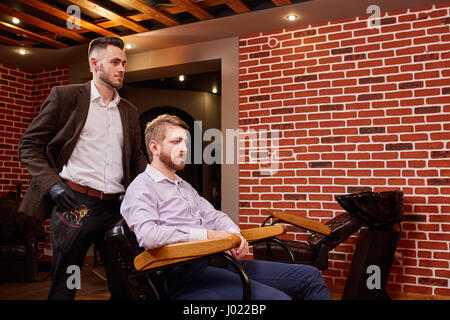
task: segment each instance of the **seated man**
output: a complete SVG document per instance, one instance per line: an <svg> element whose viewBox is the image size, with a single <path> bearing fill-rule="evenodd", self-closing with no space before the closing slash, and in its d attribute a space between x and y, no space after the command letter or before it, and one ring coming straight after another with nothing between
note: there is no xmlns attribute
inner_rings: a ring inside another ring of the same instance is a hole
<svg viewBox="0 0 450 320"><path fill-rule="evenodd" d="M215 209L207 200L201 197L191 185L176 175L176 171L184 168L187 151L187 125L177 117L164 114L147 124L145 132L145 141L150 160L150 164L129 186L121 206L121 213L130 228L135 234L140 246L147 249L155 248L168 244L225 237L233 233L240 235L241 244L229 252L238 260L248 253L248 242L241 236L238 226L224 213ZM240 260L242 265L246 271L251 281L251 298L255 300L268 300L289 299L299 294L305 299L330 299L330 293L319 270L313 266L280 263L268 261ZM229 300L242 298L242 284L239 276L230 266L228 269L211 266L205 260L174 267L161 273L167 296L171 299L198 299Z"/></svg>

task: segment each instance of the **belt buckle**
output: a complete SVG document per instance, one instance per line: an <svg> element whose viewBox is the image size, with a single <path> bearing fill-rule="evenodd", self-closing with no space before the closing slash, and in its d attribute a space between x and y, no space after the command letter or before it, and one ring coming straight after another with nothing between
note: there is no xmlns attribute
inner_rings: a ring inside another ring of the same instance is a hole
<svg viewBox="0 0 450 320"><path fill-rule="evenodd" d="M102 200L103 200L103 195L104 195L103 191L100 191L100 195L99 199Z"/></svg>

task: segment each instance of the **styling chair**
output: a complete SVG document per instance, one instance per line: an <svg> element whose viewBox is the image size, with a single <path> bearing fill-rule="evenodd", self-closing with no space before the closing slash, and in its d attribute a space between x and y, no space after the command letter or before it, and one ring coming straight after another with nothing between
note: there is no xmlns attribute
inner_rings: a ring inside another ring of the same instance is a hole
<svg viewBox="0 0 450 320"><path fill-rule="evenodd" d="M108 230L105 236L106 242L114 264L118 268L123 283L127 289L129 300L164 300L168 299L164 292L159 273L163 270L187 263L202 260L226 262L226 265L230 264L236 268L241 279L243 287L243 300L249 300L251 295L249 279L245 271L237 259L224 252L238 246L241 240L239 236L235 235L223 238L165 245L151 250L146 250L140 247L133 232L129 228L124 219L120 219L113 227ZM241 230L241 234L250 241L256 241L262 238L272 237L283 234L286 230L283 225L260 228Z"/></svg>
<svg viewBox="0 0 450 320"><path fill-rule="evenodd" d="M33 282L38 280L38 259L37 254L38 242L45 240L45 233L40 221L29 216L17 212L21 200L18 198L2 198L0 201L0 282Z"/></svg>
<svg viewBox="0 0 450 320"><path fill-rule="evenodd" d="M276 242L260 241L253 246L254 259L269 260L311 265L325 271L328 267L328 253L350 236L359 230L360 232L342 297L344 300L367 299L390 299L385 287L391 267L401 229L400 223L403 219L403 191L387 191L385 192L366 192L337 196L336 201L348 212L335 217L324 224L314 220L293 214L268 209L269 215L262 224L263 227L270 219L273 226L281 221L313 232L304 242L289 240L279 240L285 244L272 245Z"/></svg>
<svg viewBox="0 0 450 320"><path fill-rule="evenodd" d="M343 195L336 198L338 202L345 210L358 216L362 219L365 226L360 232L342 297L343 300L355 300L359 299L370 300L386 300L390 298L386 290L386 286L397 246L398 240L401 234L401 221L403 221L404 215L403 199L404 195L402 191L386 191L384 192L365 192L357 194Z"/></svg>
<svg viewBox="0 0 450 320"><path fill-rule="evenodd" d="M276 238L278 241L271 240L270 242L262 240L253 245L253 254L255 259L276 261L288 263L305 264L314 266L320 270L326 270L328 267L328 253L351 235L358 231L361 227L361 219L353 214L348 213L340 215L323 224L317 221L290 213L286 213L282 211L268 210L269 215L262 224L263 227L272 219L272 226L282 222L314 232L304 242L292 240L281 240Z"/></svg>

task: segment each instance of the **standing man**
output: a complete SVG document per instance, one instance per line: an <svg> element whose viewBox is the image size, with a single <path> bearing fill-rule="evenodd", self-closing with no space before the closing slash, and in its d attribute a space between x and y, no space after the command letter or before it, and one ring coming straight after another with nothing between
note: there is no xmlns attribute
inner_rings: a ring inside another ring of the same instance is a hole
<svg viewBox="0 0 450 320"><path fill-rule="evenodd" d="M38 115L31 123L19 142L19 159L26 167L33 178L18 211L42 219L48 218L51 211L52 227L50 231L53 249L52 270L52 282L48 299L74 299L77 290L68 286L69 266L77 266L81 269L88 248L95 242L105 267L111 299L124 298L120 277L115 272L105 245L104 236L108 226L120 218L120 203L122 194L134 177L145 169L146 161L140 149L140 131L137 109L129 102L120 98L116 90L122 87L125 72L126 58L123 41L116 37L103 37L91 41L88 51L89 64L93 76L92 80L84 84L53 87L49 95L43 104ZM82 205L87 208L88 213L82 220L82 225L77 236L67 244L67 232L54 220L62 217L63 213L75 210Z"/></svg>
<svg viewBox="0 0 450 320"><path fill-rule="evenodd" d="M173 243L220 238L236 233L241 237L241 244L230 252L235 258L240 259L246 255L248 250L248 243L240 234L238 226L224 213L215 209L207 200L199 196L191 185L176 175L176 171L183 169L185 163L187 151L186 147L188 126L179 118L165 114L158 117L148 124L145 133L145 137L150 163L144 171L130 185L121 206L121 213L131 230L135 233L140 246L150 249ZM270 261L242 260L241 262L250 279L252 300L268 300L289 299L300 294L305 299L329 300L330 293L318 268L306 265L279 263ZM242 295L242 286L240 278L233 270L210 266L204 261L194 262L164 270L162 276L167 296L172 299L188 299L200 300L204 299L225 300L241 299Z"/></svg>

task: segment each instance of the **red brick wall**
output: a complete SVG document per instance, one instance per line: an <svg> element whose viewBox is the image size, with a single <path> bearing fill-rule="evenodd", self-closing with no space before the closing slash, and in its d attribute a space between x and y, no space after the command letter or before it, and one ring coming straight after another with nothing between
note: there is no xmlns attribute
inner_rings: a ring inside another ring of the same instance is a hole
<svg viewBox="0 0 450 320"><path fill-rule="evenodd" d="M41 105L49 93L52 87L58 85L68 84L69 80L69 71L68 67L63 67L40 71L42 72L32 73L25 72L19 69L0 64L0 179L0 197L6 197L9 192L16 192L16 183L23 183L22 194L26 189L31 178L26 169L18 160L18 144L19 140L31 121L37 114ZM49 244L40 243L41 250L45 247L49 247ZM48 220L45 224L48 233Z"/></svg>
<svg viewBox="0 0 450 320"><path fill-rule="evenodd" d="M240 98L239 107L240 128L245 131L263 129L279 130L279 169L274 176L261 176L259 164L240 164L240 223L242 227L254 227L262 222L268 208L282 209L325 222L344 212L335 200L336 195L365 191L404 190L405 218L397 252L403 255L402 261L394 260L388 286L389 291L449 296L450 259L450 62L449 4L382 14L380 27L369 28L367 17L363 17L239 37ZM335 286L344 286L357 236L355 235L332 251L329 269L323 273L328 283ZM287 238L304 240L310 233L290 231Z"/></svg>

